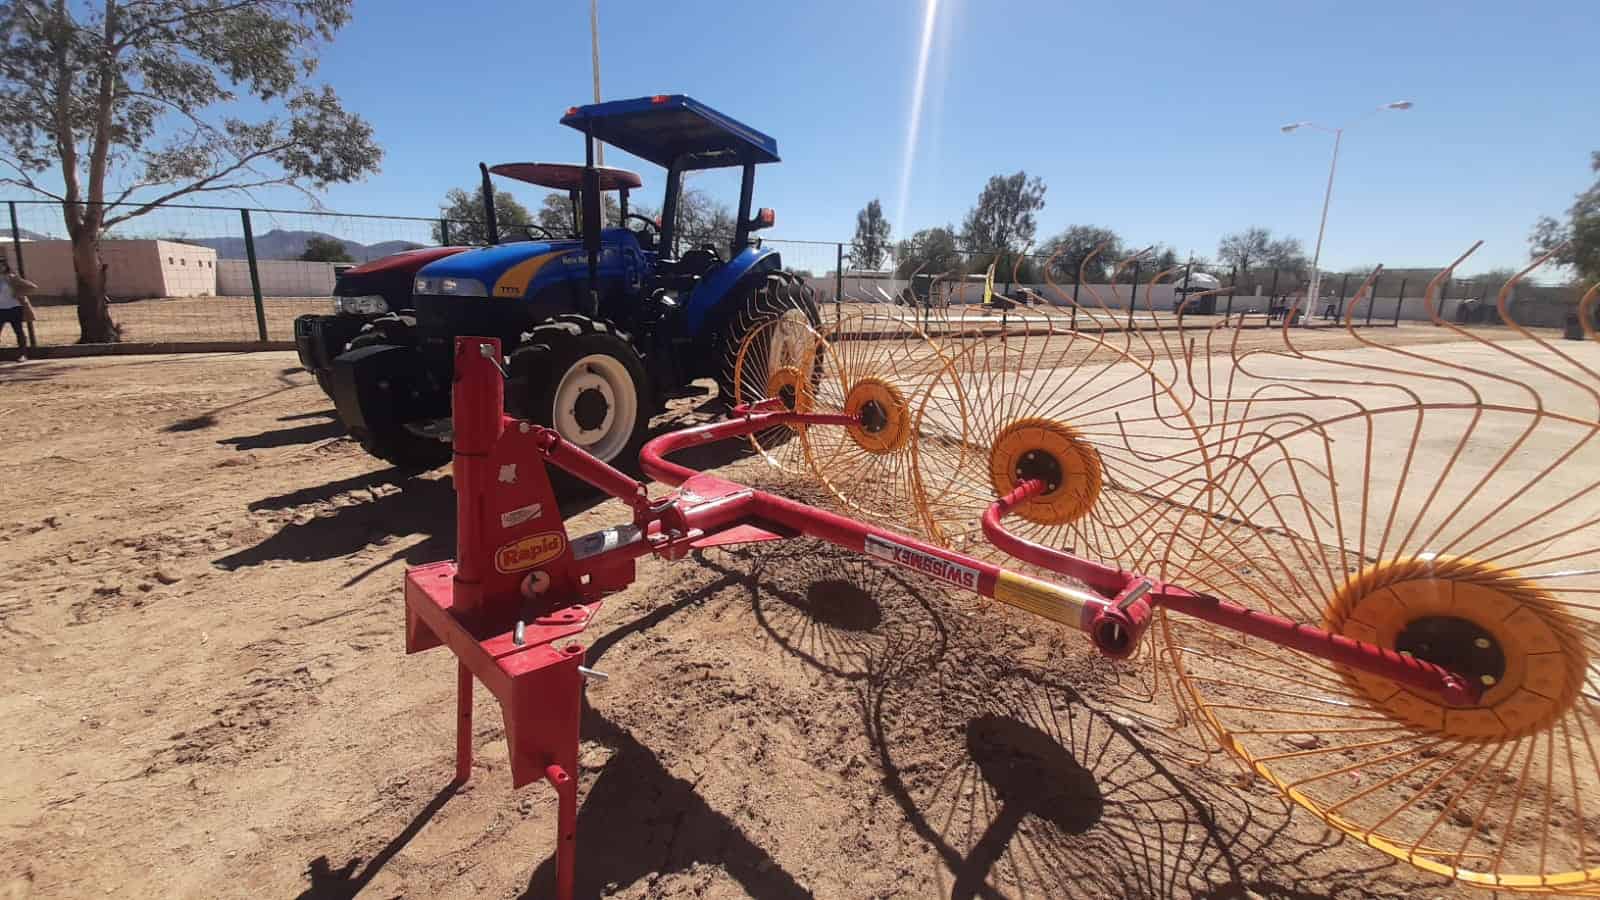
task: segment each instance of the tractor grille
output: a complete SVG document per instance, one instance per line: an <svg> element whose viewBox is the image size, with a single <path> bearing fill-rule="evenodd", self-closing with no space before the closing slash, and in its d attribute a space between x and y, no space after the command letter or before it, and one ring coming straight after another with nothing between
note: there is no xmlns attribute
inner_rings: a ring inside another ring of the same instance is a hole
<svg viewBox="0 0 1600 900"><path fill-rule="evenodd" d="M451 366L454 338L461 336L497 337L508 351L532 325L526 304L481 298L466 298L453 296L421 295L415 297L419 345L430 366L447 371Z"/></svg>

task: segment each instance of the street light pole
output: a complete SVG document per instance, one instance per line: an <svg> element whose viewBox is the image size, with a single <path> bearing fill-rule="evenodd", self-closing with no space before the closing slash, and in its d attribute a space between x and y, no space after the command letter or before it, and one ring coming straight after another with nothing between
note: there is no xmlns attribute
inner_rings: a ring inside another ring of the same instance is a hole
<svg viewBox="0 0 1600 900"><path fill-rule="evenodd" d="M593 99L596 104L601 103L599 42L598 33L598 0L590 0L591 16L592 73L593 81ZM596 164L604 167L603 143L596 141Z"/></svg>
<svg viewBox="0 0 1600 900"><path fill-rule="evenodd" d="M1299 122L1281 126L1281 132L1288 134L1305 127L1332 133L1335 137L1314 253L1313 268L1304 315L1308 322L1312 311L1320 301L1320 252L1323 243L1340 148L1344 131L1353 124L1332 128L1312 122ZM1378 112L1408 110L1414 105L1412 101L1406 100L1388 103L1373 110L1360 118L1358 122Z"/></svg>
<svg viewBox="0 0 1600 900"><path fill-rule="evenodd" d="M1335 129L1335 139L1317 237L1314 250L1313 269L1304 316L1308 322L1313 311L1320 301L1320 256L1335 177L1338 156L1344 128Z"/></svg>

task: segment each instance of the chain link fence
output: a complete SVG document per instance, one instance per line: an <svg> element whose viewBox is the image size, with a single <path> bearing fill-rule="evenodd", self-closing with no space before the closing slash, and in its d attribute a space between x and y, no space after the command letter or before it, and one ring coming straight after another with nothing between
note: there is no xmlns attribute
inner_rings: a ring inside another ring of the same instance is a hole
<svg viewBox="0 0 1600 900"><path fill-rule="evenodd" d="M847 311L863 303L933 312L935 318L948 317L952 311L980 314L988 288L993 311L1025 316L1029 309L1046 305L1068 314L1073 327L1119 327L1175 324L1180 311L1189 323L1206 326L1221 317L1240 324L1276 325L1292 314L1297 324L1309 327L1343 327L1347 312L1356 326L1391 326L1432 321L1425 290L1439 269L1386 269L1358 301L1354 299L1370 272L1323 273L1315 302L1308 300L1310 273L1304 270L1238 269L1218 265L1113 260L1100 267L1099 277L1076 278L1076 267L1042 254L1002 255L959 250L942 254L934 265L898 258L895 250L887 247L875 266L857 265L852 243L768 239L762 244L780 251L785 266L807 278L821 303L843 305ZM1500 324L1496 301L1505 280L1478 277L1442 281L1433 298L1433 309L1442 320L1463 324ZM1562 328L1578 297L1569 284L1529 282L1517 285L1507 302L1511 315L1520 325ZM995 269L992 287L986 274L992 261Z"/></svg>
<svg viewBox="0 0 1600 900"><path fill-rule="evenodd" d="M125 342L172 344L238 343L281 347L293 339L292 321L301 314L327 312L340 268L413 248L437 245L465 232L469 223L433 218L175 204L162 206L107 229L99 248L111 313ZM838 316L847 304L917 309L927 319L961 313L1022 315L1043 304L1069 311L1074 326L1107 328L1175 322L1180 310L1200 325L1220 316L1242 324L1277 324L1293 309L1301 325L1337 325L1367 273L1324 274L1318 301L1307 302L1307 273L1179 264L1160 277L1149 260L1104 266L1098 277L1079 283L1074 269L1037 253L1005 256L952 249L930 264L898 259L892 246L868 266L850 242L764 239ZM9 199L0 213L0 250L14 270L36 283L33 343L48 347L78 342L75 262L59 202ZM1433 270L1387 271L1351 313L1356 324L1377 326L1429 320L1423 293ZM1499 282L1466 278L1445 283L1434 303L1441 317L1460 323L1495 323ZM1559 328L1575 299L1566 286L1520 285L1510 307L1518 322ZM986 274L992 261L995 272L986 308ZM112 206L108 219L128 210Z"/></svg>
<svg viewBox="0 0 1600 900"><path fill-rule="evenodd" d="M98 249L110 311L124 342L167 344L237 343L281 346L293 340L293 320L301 314L330 312L335 281L341 269L407 249L435 245L452 224L442 219L176 204L159 207L106 229ZM38 285L31 298L36 320L31 325L32 343L46 348L78 342L76 267L60 204L52 201L5 200L0 227L0 251L13 271ZM112 220L124 210L111 204L106 217Z"/></svg>

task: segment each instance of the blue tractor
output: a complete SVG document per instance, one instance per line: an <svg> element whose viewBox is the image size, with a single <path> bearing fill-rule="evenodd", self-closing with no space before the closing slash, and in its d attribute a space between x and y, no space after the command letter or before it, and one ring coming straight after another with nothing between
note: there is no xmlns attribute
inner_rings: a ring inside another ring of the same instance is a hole
<svg viewBox="0 0 1600 900"><path fill-rule="evenodd" d="M634 467L650 416L666 399L697 378L715 378L724 396L730 396L731 361L745 334L780 315L803 315L815 326L818 315L810 287L783 269L779 254L750 237L775 221L771 209L751 210L756 165L779 162L775 140L683 95L659 95L570 108L560 122L584 133L586 165L506 164L483 170L489 235L497 235L489 173L568 191L574 217L571 235L529 234L530 239L471 250L435 260L417 271L409 300L414 309L377 320L332 362L331 389L340 418L367 452L403 467L430 468L450 460L448 424L454 338L461 335L497 336L506 350L506 406L512 415L546 425L604 461ZM675 231L684 175L693 170L741 167L740 201L730 246L682 247ZM665 189L659 222L628 210L629 192L642 186L637 174L594 163L596 140L665 168ZM616 222L606 224L603 194L617 192Z"/></svg>

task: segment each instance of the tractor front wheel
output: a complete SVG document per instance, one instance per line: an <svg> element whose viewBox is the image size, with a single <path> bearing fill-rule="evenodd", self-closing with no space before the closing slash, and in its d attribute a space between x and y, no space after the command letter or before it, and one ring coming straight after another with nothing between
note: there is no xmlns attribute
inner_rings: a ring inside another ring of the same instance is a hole
<svg viewBox="0 0 1600 900"><path fill-rule="evenodd" d="M513 415L554 429L560 436L604 462L628 471L637 471L639 451L648 431L650 389L642 360L626 334L603 322L576 315L565 315L537 326L524 337L524 344L512 354L506 406ZM559 494L574 495L584 491L580 482L552 467L550 476Z"/></svg>

